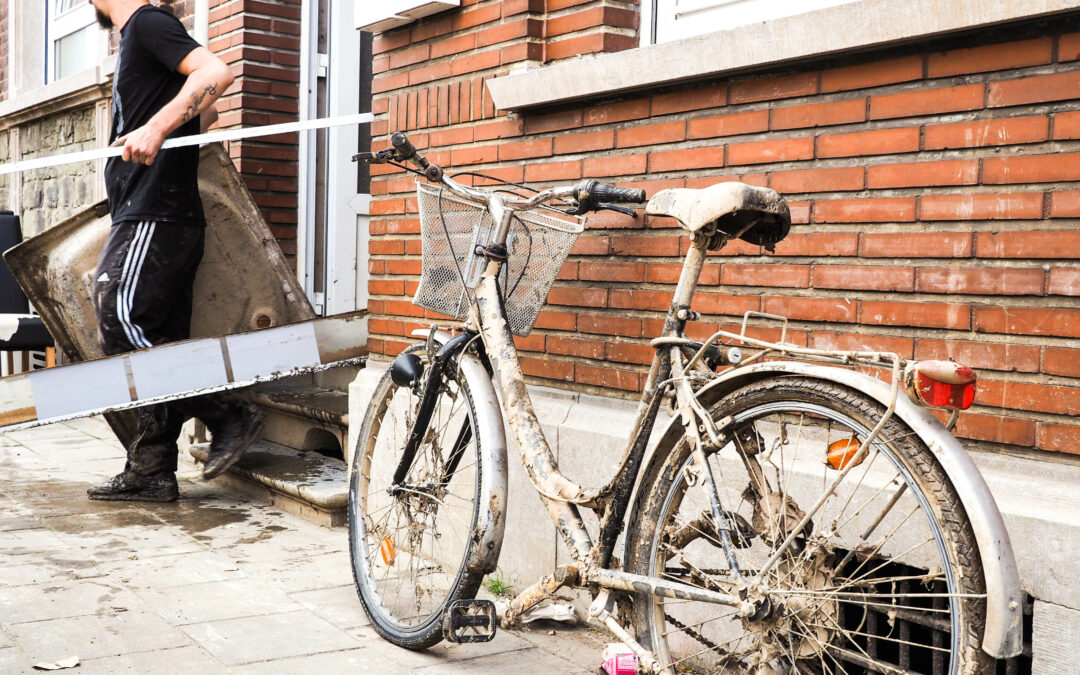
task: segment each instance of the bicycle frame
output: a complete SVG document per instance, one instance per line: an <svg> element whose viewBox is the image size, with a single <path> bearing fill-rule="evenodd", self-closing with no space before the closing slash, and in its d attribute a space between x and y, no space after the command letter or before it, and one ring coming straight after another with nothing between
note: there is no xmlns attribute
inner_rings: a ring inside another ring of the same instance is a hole
<svg viewBox="0 0 1080 675"><path fill-rule="evenodd" d="M712 344L726 337L763 350L753 358L779 353L787 357L833 364L815 366L810 376L842 382L854 377L860 390L869 391L886 406L886 413L858 449L863 453L896 410L939 456L972 519L986 572L988 612L983 648L994 657L1013 655L1021 644L1018 576L1004 525L986 486L959 444L930 414L899 394L902 359L895 354L802 349L791 345L753 340L742 335L719 331L703 344L682 336L687 322L696 316L690 308L712 233L694 233L660 336L651 343L656 350L637 410L634 425L614 478L605 486L588 490L562 474L536 417L506 317L497 281L504 261L491 256L482 274L465 327L469 336L479 335L505 418L517 442L522 461L573 561L523 591L504 614L505 626L558 588L569 585L593 585L605 589L708 602L737 608L746 616L755 608L742 597L610 568L617 536L626 527L626 516L640 478L663 395L673 389L678 415L663 438L689 436L700 454L702 442L721 443L726 430L717 428L699 399L717 380L695 391L690 371ZM534 204L536 199L508 204L503 196L463 187L444 177L446 186L488 208L497 226L492 245L504 245L514 212ZM633 639L612 615L610 592L601 590L589 613L637 652L646 668L655 663L652 654ZM713 488L711 508L733 572L739 574L724 515ZM875 378L834 366L858 364L891 368L894 377L890 388ZM599 535L594 542L586 529L580 507L591 508L600 519ZM750 582L760 579L801 529L800 524ZM771 373L784 371L771 362L733 371ZM473 340L451 339L438 354L449 361L452 342L460 350ZM407 469L411 458L403 457L399 472ZM813 516L819 504L808 509L806 521ZM684 354L687 349L696 350L688 360ZM435 371L430 373L429 383L437 379ZM847 473L838 472L837 483Z"/></svg>

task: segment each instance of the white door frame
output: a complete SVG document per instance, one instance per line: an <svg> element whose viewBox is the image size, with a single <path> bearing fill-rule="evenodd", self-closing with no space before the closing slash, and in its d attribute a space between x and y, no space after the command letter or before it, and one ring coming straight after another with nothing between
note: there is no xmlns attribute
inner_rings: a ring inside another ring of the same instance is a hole
<svg viewBox="0 0 1080 675"><path fill-rule="evenodd" d="M366 265L360 264L358 253L367 251L369 196L357 194L357 165L350 160L358 148L359 130L355 127L335 127L327 131L326 230L324 238L324 292L316 295L315 262L317 253L315 247L316 133L301 133L299 152L297 259L297 271L302 287L314 306L326 315L348 312L366 306ZM353 26L354 2L368 0L329 0L329 18L328 53L325 58L317 54L318 2L302 3L300 115L302 120L317 117L317 84L321 69L327 69L327 115L331 117L359 112L360 34Z"/></svg>
<svg viewBox="0 0 1080 675"><path fill-rule="evenodd" d="M297 259L297 276L301 287L318 314L323 314L317 309L320 304L315 297L315 229L316 149L317 131L299 132L298 163ZM303 121L317 118L317 85L319 62L318 51L318 1L301 3L299 120Z"/></svg>

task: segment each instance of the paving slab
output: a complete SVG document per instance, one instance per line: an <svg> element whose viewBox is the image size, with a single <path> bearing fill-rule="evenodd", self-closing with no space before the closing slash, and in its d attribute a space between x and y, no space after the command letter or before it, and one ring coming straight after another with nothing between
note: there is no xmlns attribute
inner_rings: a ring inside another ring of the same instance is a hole
<svg viewBox="0 0 1080 675"><path fill-rule="evenodd" d="M268 661L246 665L232 669L233 675L310 675L315 672L321 675L355 675L359 673L396 673L409 672L403 665L367 648L357 649Z"/></svg>
<svg viewBox="0 0 1080 675"><path fill-rule="evenodd" d="M196 646L157 650L82 661L77 671L78 675L114 675L123 674L144 675L148 673L167 673L167 675L203 675L224 672L224 666Z"/></svg>
<svg viewBox="0 0 1080 675"><path fill-rule="evenodd" d="M95 560L100 561L181 554L204 550L200 543L182 531L163 527L161 521L149 514L138 510L121 511L74 515L46 518L44 524L73 546Z"/></svg>
<svg viewBox="0 0 1080 675"><path fill-rule="evenodd" d="M119 511L135 507L108 501L91 501L87 499L86 491L90 485L90 479L85 476L69 476L43 470L38 471L28 470L24 473L32 478L24 478L19 482L10 482L5 485L4 494L14 502L34 512L39 518ZM0 473L5 473L1 465Z"/></svg>
<svg viewBox="0 0 1080 675"><path fill-rule="evenodd" d="M55 463L50 462L32 450L21 444L5 444L0 446L0 468L11 475L19 475L31 470L41 471L56 467Z"/></svg>
<svg viewBox="0 0 1080 675"><path fill-rule="evenodd" d="M338 627L346 629L368 625L369 621L358 598L356 587L352 583L348 585L336 586L328 588L292 593L290 597L310 611Z"/></svg>
<svg viewBox="0 0 1080 675"><path fill-rule="evenodd" d="M14 644L10 636L2 629L0 629L0 649L7 648L13 646Z"/></svg>
<svg viewBox="0 0 1080 675"><path fill-rule="evenodd" d="M203 551L202 545L182 531L164 527L159 519L143 511L128 510L115 512L95 513L46 518L45 526L55 531L63 539L97 561L115 561L123 558L146 557Z"/></svg>
<svg viewBox="0 0 1080 675"><path fill-rule="evenodd" d="M278 558L263 560L246 560L238 565L249 576L262 579L288 592L295 592L328 588L352 583L351 568L351 560L348 552L344 550L306 557Z"/></svg>
<svg viewBox="0 0 1080 675"><path fill-rule="evenodd" d="M80 457L64 463L64 468L68 471L83 477L90 483L96 483L103 482L118 474L123 468L125 461L121 458L115 458L85 459Z"/></svg>
<svg viewBox="0 0 1080 675"><path fill-rule="evenodd" d="M46 442L39 442L34 444L34 452L44 460L66 466L72 461L99 460L112 461L115 474L123 469L125 453L118 448L118 444L107 442L84 434L80 434L74 437L66 437L51 439Z"/></svg>
<svg viewBox="0 0 1080 675"><path fill-rule="evenodd" d="M282 658L336 651L356 648L362 646L359 640L305 610L293 612L188 625L180 628L219 661L230 666ZM251 636L259 636L256 641Z"/></svg>
<svg viewBox="0 0 1080 675"><path fill-rule="evenodd" d="M363 641L367 648L384 657L403 664L409 670L430 667L434 667L457 661L467 660L497 654L503 654L531 649L532 645L520 637L515 632L499 631L491 642L471 644L456 644L442 642L424 651L412 651L398 647L382 639L371 626L366 626L348 631Z"/></svg>
<svg viewBox="0 0 1080 675"><path fill-rule="evenodd" d="M53 584L103 576L94 563L85 559L73 558L65 558L61 556L50 556L46 557L34 557L33 562L11 565L5 563L0 565L0 587L21 586L36 584Z"/></svg>
<svg viewBox="0 0 1080 675"><path fill-rule="evenodd" d="M70 582L0 588L0 623L7 629L13 624L129 610L145 610L143 602L130 591L103 579L89 579Z"/></svg>
<svg viewBox="0 0 1080 675"><path fill-rule="evenodd" d="M13 624L7 628L19 645L35 661L53 661L74 655L87 659L178 647L192 644L186 636L149 611L123 611Z"/></svg>
<svg viewBox="0 0 1080 675"><path fill-rule="evenodd" d="M122 446L116 438L111 428L103 417L97 416L93 417L77 419L52 425L58 427L64 426L74 432L84 433L88 435L108 442L115 447L118 456L124 456L124 450Z"/></svg>
<svg viewBox="0 0 1080 675"><path fill-rule="evenodd" d="M32 663L27 655L17 648L12 647L10 648L0 648L0 673L9 673L38 672L32 670Z"/></svg>
<svg viewBox="0 0 1080 675"><path fill-rule="evenodd" d="M283 592L257 580L242 577L231 580L190 585L140 589L135 592L163 618L169 623L175 626L284 612L301 609L301 605L291 599Z"/></svg>
<svg viewBox="0 0 1080 675"><path fill-rule="evenodd" d="M1 497L0 502L0 532L16 530L42 528L42 524L34 515L32 511L6 497Z"/></svg>
<svg viewBox="0 0 1080 675"><path fill-rule="evenodd" d="M129 560L124 560L102 563L98 566L110 580L132 588L164 588L218 581L224 581L246 576L233 559L226 555L207 551L186 554Z"/></svg>
<svg viewBox="0 0 1080 675"><path fill-rule="evenodd" d="M0 566L23 563L23 556L35 556L68 551L70 546L53 531L43 527L39 524L37 528L28 528L0 531Z"/></svg>
<svg viewBox="0 0 1080 675"><path fill-rule="evenodd" d="M443 663L412 671L418 673L431 674L498 673L502 675L534 675L538 673L557 673L561 675L582 674L596 675L596 667L588 667L583 664L574 664L555 655L544 652L536 648L529 648L511 652L474 658L462 661Z"/></svg>

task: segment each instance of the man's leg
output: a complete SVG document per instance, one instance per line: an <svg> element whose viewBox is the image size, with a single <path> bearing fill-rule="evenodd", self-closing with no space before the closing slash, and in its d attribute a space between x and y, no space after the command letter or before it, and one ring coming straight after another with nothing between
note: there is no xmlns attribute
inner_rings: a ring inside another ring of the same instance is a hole
<svg viewBox="0 0 1080 675"><path fill-rule="evenodd" d="M100 258L95 279L95 305L105 353L112 355L188 337L187 325L190 319L190 297L183 303L202 255L204 233L203 228L152 222L126 222L114 224ZM107 482L90 488L89 496L94 499L171 501L179 495L175 478L177 455L176 440L186 416L169 403L136 408L137 434L127 447L127 460L124 472ZM186 311L182 321L173 316L179 298L181 311Z"/></svg>
<svg viewBox="0 0 1080 675"><path fill-rule="evenodd" d="M263 423L263 415L248 399L244 394L230 391L185 399L167 404L176 416L183 419L197 418L205 424L212 436L208 459L203 470L203 477L209 479L218 475L234 464L261 434ZM165 335L182 335L189 338L197 263L191 266L188 276L179 287L173 302L173 309L159 332ZM170 438L175 439L179 433L178 429Z"/></svg>

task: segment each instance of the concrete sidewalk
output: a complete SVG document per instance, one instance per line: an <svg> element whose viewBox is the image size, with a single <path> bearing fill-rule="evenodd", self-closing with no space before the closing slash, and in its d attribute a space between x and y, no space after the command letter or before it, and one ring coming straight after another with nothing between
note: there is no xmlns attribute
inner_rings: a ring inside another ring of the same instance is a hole
<svg viewBox="0 0 1080 675"><path fill-rule="evenodd" d="M358 672L547 673L595 672L602 645L593 633L550 625L530 631L500 632L490 644L461 646L443 643L423 653L401 650L380 639L368 624L352 584L346 529L320 527L198 479L198 470L182 462L180 501L170 504L127 504L87 501L87 484L115 475L123 466L123 452L104 422L97 418L0 435L0 674L32 672L33 663L79 656L81 673L354 673Z"/></svg>

